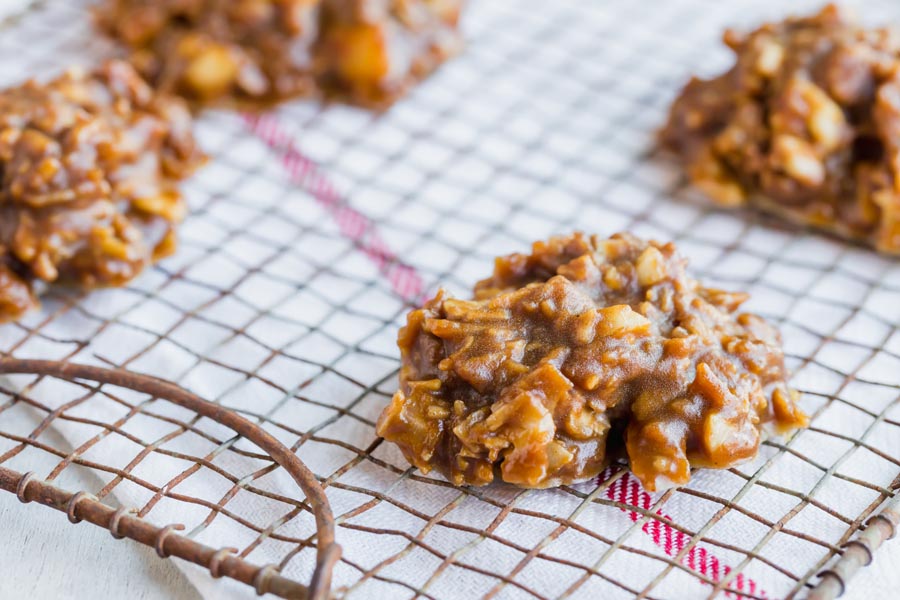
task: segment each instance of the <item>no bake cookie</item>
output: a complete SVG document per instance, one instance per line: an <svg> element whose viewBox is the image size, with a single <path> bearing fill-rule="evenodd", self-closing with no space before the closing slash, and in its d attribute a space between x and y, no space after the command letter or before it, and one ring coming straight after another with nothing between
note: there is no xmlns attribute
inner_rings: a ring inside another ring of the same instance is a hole
<svg viewBox="0 0 900 600"><path fill-rule="evenodd" d="M127 282L149 264L175 249L175 226L183 217L186 208L175 185L205 160L194 142L189 111L181 101L156 94L127 63L112 61L92 72L74 69L46 84L34 81L0 92L0 322L16 319L36 304L33 282L64 282L88 287L118 285Z"/></svg>
<svg viewBox="0 0 900 600"><path fill-rule="evenodd" d="M130 61L156 86L204 103L232 100L271 102L294 96L322 95L377 108L389 104L459 50L461 43L457 27L462 0L109 0L96 11L100 26L131 49Z"/></svg>
<svg viewBox="0 0 900 600"><path fill-rule="evenodd" d="M718 203L729 206L750 204L785 217L869 244L883 252L900 254L900 34L894 29L864 29L832 5L815 15L762 26L748 35L727 31L723 39L736 55L734 67L712 80L692 79L672 106L668 124L662 133L662 143L681 157L691 181Z"/></svg>
<svg viewBox="0 0 900 600"><path fill-rule="evenodd" d="M747 295L705 287L685 273L685 264L672 244L647 242L625 233L606 239L576 234L535 243L531 255L515 254L497 260L493 276L476 284L472 300L457 299L442 291L422 308L411 312L398 340L402 358L400 388L378 420L377 433L400 447L407 460L425 472L435 468L456 484L482 485L498 479L524 487L558 486L591 478L624 451L635 474L649 490L687 483L692 466L724 468L755 456L761 439L769 433L782 433L806 425L806 417L797 404L797 393L788 388L779 333L761 317L737 311Z"/></svg>

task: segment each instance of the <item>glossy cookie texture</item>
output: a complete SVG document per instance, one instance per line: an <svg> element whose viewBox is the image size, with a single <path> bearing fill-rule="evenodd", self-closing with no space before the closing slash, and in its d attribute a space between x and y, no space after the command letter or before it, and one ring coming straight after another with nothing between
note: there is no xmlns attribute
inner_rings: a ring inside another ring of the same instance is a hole
<svg viewBox="0 0 900 600"><path fill-rule="evenodd" d="M152 82L161 88L203 103L237 100L268 103L295 96L321 95L373 107L385 107L459 50L461 43L457 26L462 0L107 0L97 11L99 25L131 48L131 61Z"/></svg>
<svg viewBox="0 0 900 600"><path fill-rule="evenodd" d="M425 472L436 469L456 484L484 485L498 478L523 487L557 486L591 478L624 450L636 475L649 490L687 483L692 466L724 468L755 456L761 439L769 432L782 433L806 425L806 417L796 404L797 394L788 388L779 333L759 316L737 312L746 295L704 287L685 273L685 264L672 244L662 245L622 233L606 239L576 234L535 243L531 255L514 254L497 260L493 276L476 284L473 301L456 299L442 291L422 308L411 312L398 340L402 358L399 389L378 420L377 433L400 447L407 460Z"/></svg>
<svg viewBox="0 0 900 600"><path fill-rule="evenodd" d="M72 70L45 84L34 81L0 92L0 299L0 322L14 320L37 304L32 284L36 281L69 283L90 287L124 284L153 261L173 251L175 244L174 226L183 218L185 207L175 185L204 161L192 137L190 113L181 101L156 94L126 62L110 62L92 72Z"/></svg>
<svg viewBox="0 0 900 600"><path fill-rule="evenodd" d="M751 204L799 223L815 226L868 244L886 253L900 253L900 34L892 29L864 29L831 5L814 16L765 25L746 36L728 30L723 39L735 54L735 64L729 71L713 79L690 81L672 107L668 123L662 134L663 145L679 154L693 183L721 205Z"/></svg>

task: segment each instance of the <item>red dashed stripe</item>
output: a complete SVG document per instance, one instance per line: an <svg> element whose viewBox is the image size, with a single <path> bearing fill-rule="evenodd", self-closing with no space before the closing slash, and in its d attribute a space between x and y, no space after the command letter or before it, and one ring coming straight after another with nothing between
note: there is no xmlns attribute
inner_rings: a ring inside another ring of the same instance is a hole
<svg viewBox="0 0 900 600"><path fill-rule="evenodd" d="M251 131L270 148L281 153L282 163L292 182L309 192L333 217L342 235L353 241L375 265L381 274L385 276L395 292L405 300L421 303L425 289L423 279L414 268L401 262L380 235L371 219L348 205L324 172L298 149L290 136L273 115L245 115L244 119Z"/></svg>
<svg viewBox="0 0 900 600"><path fill-rule="evenodd" d="M657 510L656 514L661 518L648 521L642 527L643 532L649 535L655 544L671 557L675 556L689 544L691 536L673 527L668 523L674 520L667 514ZM691 570L701 574L715 582L719 582L731 572L731 568L710 552L700 545L693 545L682 560L682 564ZM607 497L611 500L630 506L650 510L652 503L652 498L632 475L626 472L624 476L615 481L606 491ZM729 590L734 590L764 598L768 597L765 591L752 579L740 572L729 585ZM602 483L610 478L616 471L609 467L598 477L598 483ZM638 512L622 508L635 523L642 515ZM726 596L734 598L743 598L732 591L725 591Z"/></svg>

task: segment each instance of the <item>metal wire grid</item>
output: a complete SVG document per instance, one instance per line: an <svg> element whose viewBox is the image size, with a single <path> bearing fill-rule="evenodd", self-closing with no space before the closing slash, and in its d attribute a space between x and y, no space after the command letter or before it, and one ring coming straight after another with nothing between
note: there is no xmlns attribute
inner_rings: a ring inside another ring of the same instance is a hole
<svg viewBox="0 0 900 600"><path fill-rule="evenodd" d="M467 52L389 113L378 118L347 108L294 103L258 119L210 112L199 122L199 136L215 161L187 186L193 214L183 226L181 250L126 289L84 295L52 289L44 299L44 311L0 331L0 350L16 355L99 363L157 374L254 419L296 451L321 479L335 511L344 556L335 573L336 592L361 597L596 597L678 598L685 581L704 581L709 596L788 597L803 593L897 486L900 462L897 458L900 268L867 252L750 215L708 211L685 190L674 169L648 153L668 102L691 70L714 71L724 63L711 44L723 24L748 24L750 3L669 2L648 8L625 2L586 5L573 1L553 4L485 2L470 5ZM460 294L490 270L490 258L574 227L604 233L627 229L644 236L676 240L700 278L753 293L752 308L779 323L813 427L788 441L767 441L759 461L724 472L700 472L686 488L640 499L625 471L613 467L600 482L546 491L458 488L410 469L395 450L375 439L373 424L396 382L395 333L409 304L440 283ZM138 505L140 516L165 525L175 513L189 536L215 546L236 546L250 562L275 562L285 575L304 582L315 564L312 518L268 457L201 418L113 387L17 377L0 381L0 465L24 471L46 464L46 479L63 482L73 471L86 470L98 476L97 497ZM3 33L0 71L8 78L104 53L89 37L83 6L46 2ZM677 543L666 551L649 542L661 530ZM892 6L869 3L870 12L889 16ZM737 540L731 532L750 528L759 535Z"/></svg>

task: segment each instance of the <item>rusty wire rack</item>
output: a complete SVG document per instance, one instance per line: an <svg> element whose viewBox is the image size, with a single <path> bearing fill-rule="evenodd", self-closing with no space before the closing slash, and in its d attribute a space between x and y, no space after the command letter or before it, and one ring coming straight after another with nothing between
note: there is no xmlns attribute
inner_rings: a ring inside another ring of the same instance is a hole
<svg viewBox="0 0 900 600"><path fill-rule="evenodd" d="M894 529L899 516L894 498L900 482L900 265L870 252L752 214L711 211L686 188L673 167L652 153L653 133L688 72L716 72L729 58L715 46L720 29L781 16L778 3L680 1L647 5L618 0L603 3L483 1L468 6L466 51L384 116L296 101L259 117L212 110L199 119L198 134L213 162L185 186L192 213L181 229L181 250L124 289L84 293L53 288L43 296L43 310L0 330L0 435L0 488L43 503L174 556L283 597L382 597L679 598L689 589L736 598L836 597ZM788 440L768 440L756 461L725 471L699 471L687 487L650 496L617 464L592 483L528 492L500 485L462 489L415 471L374 434L374 421L394 390L398 365L394 337L406 311L442 284L459 295L490 271L492 256L526 249L531 241L576 228L606 234L627 229L643 236L675 240L703 280L752 293L750 308L780 324L794 378L813 426ZM7 83L108 54L111 47L91 34L86 3L46 0L0 25L0 78ZM866 13L883 21L900 14L890 2L868 2ZM96 488L64 491L76 474L95 478Z"/></svg>

